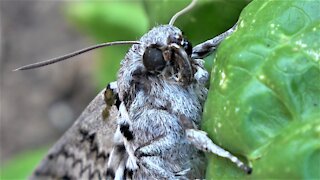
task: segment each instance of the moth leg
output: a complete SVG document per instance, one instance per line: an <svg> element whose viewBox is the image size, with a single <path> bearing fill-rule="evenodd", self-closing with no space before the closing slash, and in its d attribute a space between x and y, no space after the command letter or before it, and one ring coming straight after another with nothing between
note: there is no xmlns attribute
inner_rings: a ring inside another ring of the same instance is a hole
<svg viewBox="0 0 320 180"><path fill-rule="evenodd" d="M236 157L234 156L229 152L223 149L217 145L213 143L209 137L208 137L206 132L200 130L194 129L186 129L186 136L189 141L190 142L198 149L206 152L210 152L222 157L229 159L234 163L241 169L245 171L246 173L251 174L252 170L251 168L246 165Z"/></svg>
<svg viewBox="0 0 320 180"><path fill-rule="evenodd" d="M126 164L127 170L132 172L138 169L137 160L134 154L134 149L136 148L132 146L129 142L133 140L134 138L132 130L130 128L131 123L129 115L125 106L123 102L122 102L119 107L119 110L121 118L119 119L118 123L119 129L122 135L125 147L128 154L128 159Z"/></svg>
<svg viewBox="0 0 320 180"><path fill-rule="evenodd" d="M169 153L171 149L175 146L178 140L183 137L184 129L180 125L178 121L176 116L171 114L165 110L153 109L146 109L144 113L139 117L148 121L147 119L155 119L161 123L157 124L153 124L154 128L159 128L156 135L155 133L152 138L135 148L134 155L138 159L143 156L156 156L165 155L165 153Z"/></svg>
<svg viewBox="0 0 320 180"><path fill-rule="evenodd" d="M115 173L115 177L114 180L123 180L127 178L125 178L126 174L126 168L127 155L125 155L126 157L122 158L122 159Z"/></svg>
<svg viewBox="0 0 320 180"><path fill-rule="evenodd" d="M117 129L114 136L114 141L115 145L112 150L110 154L110 155L107 166L107 170L106 175L107 179L115 179L117 176L117 179L122 172L122 177L124 173L124 168L122 167L124 162L122 161L126 161L127 157L126 150L123 141L122 136L118 127Z"/></svg>
<svg viewBox="0 0 320 180"><path fill-rule="evenodd" d="M186 175L187 174L189 170L180 170L177 172L172 172L167 169L162 168L167 166L167 164L162 163L163 159L162 160L161 156L166 153L171 151L170 150L174 145L177 138L174 134L166 134L162 135L161 135L142 146L141 146L135 150L134 154L138 160L138 163L141 165L157 179L183 179L184 175Z"/></svg>
<svg viewBox="0 0 320 180"><path fill-rule="evenodd" d="M234 26L225 32L217 36L212 39L206 41L194 47L192 51L192 56L190 56L194 59L196 59L198 58L202 59L208 56L215 51L218 45L228 36L234 32L237 26L237 22Z"/></svg>
<svg viewBox="0 0 320 180"><path fill-rule="evenodd" d="M162 164L162 160L163 161L160 157L152 156L144 157L142 157L139 162L143 167L144 168L146 168L150 174L151 175L156 179L187 179L182 177L188 172L188 170L185 170L177 173L171 172L161 167L160 164Z"/></svg>
<svg viewBox="0 0 320 180"><path fill-rule="evenodd" d="M124 172L124 160L125 162L127 158L126 157L125 148L123 144L121 145L116 145L113 149L110 154L110 157L108 163L106 174L106 179L115 179L116 177L123 176Z"/></svg>
<svg viewBox="0 0 320 180"><path fill-rule="evenodd" d="M135 157L140 158L143 156L157 156L161 155L167 151L175 144L175 139L177 138L173 135L169 134L165 135L161 135L152 140L144 145L137 148L134 153Z"/></svg>
<svg viewBox="0 0 320 180"><path fill-rule="evenodd" d="M200 59L193 59L193 67L196 71L194 75L194 78L198 83L203 84L207 83L207 82L209 78L209 74L206 69L205 70L203 63L204 65L204 60Z"/></svg>

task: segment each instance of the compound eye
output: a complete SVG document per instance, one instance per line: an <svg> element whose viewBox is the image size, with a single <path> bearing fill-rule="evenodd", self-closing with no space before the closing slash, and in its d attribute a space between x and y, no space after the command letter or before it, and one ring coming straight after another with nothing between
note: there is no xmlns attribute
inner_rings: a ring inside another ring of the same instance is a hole
<svg viewBox="0 0 320 180"><path fill-rule="evenodd" d="M192 54L192 45L188 40L184 40L183 46L186 52L189 56Z"/></svg>
<svg viewBox="0 0 320 180"><path fill-rule="evenodd" d="M150 46L146 48L144 53L143 56L143 63L145 67L148 71L160 71L165 67L166 63L166 62L164 59L162 51L159 48L155 47L150 47Z"/></svg>

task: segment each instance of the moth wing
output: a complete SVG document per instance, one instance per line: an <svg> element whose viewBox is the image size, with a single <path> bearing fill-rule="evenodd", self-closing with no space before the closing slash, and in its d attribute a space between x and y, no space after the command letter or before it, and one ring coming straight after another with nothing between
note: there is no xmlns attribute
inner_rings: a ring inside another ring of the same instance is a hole
<svg viewBox="0 0 320 180"><path fill-rule="evenodd" d="M107 106L104 100L104 89L93 100L82 113L72 126L58 141L49 151L46 156L35 170L30 178L31 179L104 179L106 173L109 154L113 146L113 138L116 128L116 121L118 113L118 109L115 105ZM104 110L106 115L102 115Z"/></svg>

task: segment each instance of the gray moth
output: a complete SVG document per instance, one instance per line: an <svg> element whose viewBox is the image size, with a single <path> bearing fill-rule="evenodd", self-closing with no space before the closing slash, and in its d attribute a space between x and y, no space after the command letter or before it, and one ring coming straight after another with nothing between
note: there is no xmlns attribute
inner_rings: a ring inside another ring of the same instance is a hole
<svg viewBox="0 0 320 180"><path fill-rule="evenodd" d="M205 86L209 76L203 65L203 58L212 53L222 41L236 29L236 25L221 35L193 47L183 35L181 30L173 25L176 18L193 7L195 0L190 5L175 15L168 25L162 25L155 27L141 37L140 41L131 41L107 43L87 48L67 55L42 62L21 67L16 70L22 70L36 68L57 62L96 48L119 44L133 44L122 61L118 74L117 81L108 84L106 88L99 93L83 112L73 125L50 150L29 179L179 179L199 179L204 178L206 166L205 152L213 153L229 159L247 173L251 173L251 168L247 166L236 157L212 142L203 131L199 129L202 113L208 90Z"/></svg>

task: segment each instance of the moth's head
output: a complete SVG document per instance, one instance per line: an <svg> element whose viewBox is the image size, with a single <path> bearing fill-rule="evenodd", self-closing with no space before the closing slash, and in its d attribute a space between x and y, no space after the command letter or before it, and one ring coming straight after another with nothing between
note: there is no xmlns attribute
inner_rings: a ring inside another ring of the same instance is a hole
<svg viewBox="0 0 320 180"><path fill-rule="evenodd" d="M184 37L181 30L173 26L174 23L178 17L187 12L195 6L196 0L193 0L189 5L180 11L175 14L171 19L168 25L164 25L156 27L151 30L145 35L140 39L141 44L143 51L142 61L144 67L148 72L162 75L167 79L171 79L181 83L184 85L187 85L191 83L193 76L193 71L191 63L192 46L190 42Z"/></svg>
<svg viewBox="0 0 320 180"><path fill-rule="evenodd" d="M169 25L162 25L152 29L140 39L141 44L142 48L142 62L145 69L147 71L150 73L164 76L166 79L170 79L179 82L183 84L190 84L193 74L191 66L191 62L192 46L190 42L184 37L182 31L176 27Z"/></svg>

